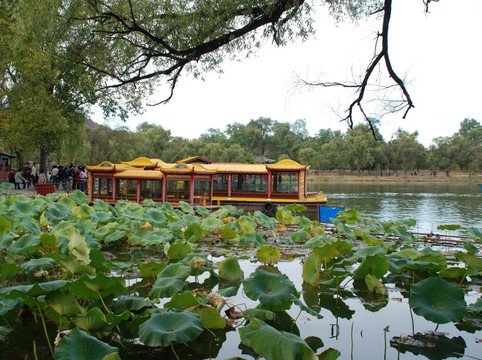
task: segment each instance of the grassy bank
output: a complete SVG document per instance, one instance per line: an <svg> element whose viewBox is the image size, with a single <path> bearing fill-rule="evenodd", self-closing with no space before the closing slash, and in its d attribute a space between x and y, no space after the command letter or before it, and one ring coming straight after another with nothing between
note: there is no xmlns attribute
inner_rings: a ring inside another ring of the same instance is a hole
<svg viewBox="0 0 482 360"><path fill-rule="evenodd" d="M409 173L405 174L401 171L395 177L392 171L389 177L384 171L382 176L380 172L371 175L367 172L361 172L360 175L357 171L352 173L349 171L342 173L337 172L339 171L325 171L309 170L308 182L331 182L335 183L344 182L350 183L371 182L391 182L406 183L410 182L415 183L445 183L466 185L469 184L482 184L482 173L454 172L447 176L443 173L439 173L435 176L430 175L429 171L419 172L416 176Z"/></svg>

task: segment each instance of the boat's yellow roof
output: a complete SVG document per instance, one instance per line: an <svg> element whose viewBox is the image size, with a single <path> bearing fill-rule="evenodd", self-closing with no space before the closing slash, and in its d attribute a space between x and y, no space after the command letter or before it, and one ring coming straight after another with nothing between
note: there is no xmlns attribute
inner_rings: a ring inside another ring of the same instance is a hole
<svg viewBox="0 0 482 360"><path fill-rule="evenodd" d="M115 174L114 177L117 178L123 178L144 179L162 179L163 177L163 173L155 170L145 171L137 169L129 169L131 170L126 170Z"/></svg>
<svg viewBox="0 0 482 360"><path fill-rule="evenodd" d="M107 161L104 161L99 164L95 166L90 166L86 165L86 169L89 171L102 172L111 172L115 171L116 167L116 165L112 163Z"/></svg>
<svg viewBox="0 0 482 360"><path fill-rule="evenodd" d="M157 162L154 162L146 157L139 157L129 162L122 162L122 164L126 164L131 166L134 167L140 167L147 168L145 167L151 168L155 167L157 164Z"/></svg>
<svg viewBox="0 0 482 360"><path fill-rule="evenodd" d="M210 170L217 171L217 173L239 173L262 174L268 174L267 167L263 164L258 164L226 163L216 163L212 164L207 164L203 166Z"/></svg>
<svg viewBox="0 0 482 360"><path fill-rule="evenodd" d="M275 164L266 164L266 168L272 170L303 170L308 168L308 166L306 165L301 165L295 161L288 159L284 159Z"/></svg>

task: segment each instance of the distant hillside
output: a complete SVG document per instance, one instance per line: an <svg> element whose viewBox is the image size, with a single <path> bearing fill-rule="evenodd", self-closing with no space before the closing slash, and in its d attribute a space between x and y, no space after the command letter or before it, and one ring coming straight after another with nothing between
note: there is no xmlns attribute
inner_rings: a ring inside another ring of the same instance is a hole
<svg viewBox="0 0 482 360"><path fill-rule="evenodd" d="M88 128L95 129L99 127L101 125L95 122L90 119L87 119L86 126Z"/></svg>

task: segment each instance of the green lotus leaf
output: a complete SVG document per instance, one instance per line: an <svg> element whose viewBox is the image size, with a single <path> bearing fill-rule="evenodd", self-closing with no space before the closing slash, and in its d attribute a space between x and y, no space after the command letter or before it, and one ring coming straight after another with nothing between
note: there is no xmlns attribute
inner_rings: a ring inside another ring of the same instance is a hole
<svg viewBox="0 0 482 360"><path fill-rule="evenodd" d="M0 249L3 248L7 249L8 248L11 246L15 237L15 235L9 231L5 231L0 237Z"/></svg>
<svg viewBox="0 0 482 360"><path fill-rule="evenodd" d="M355 257L361 260L363 260L369 255L375 255L377 254L384 257L387 252L387 251L382 245L378 245L376 246L362 247L357 250L354 254L353 257ZM420 255L419 251L418 253L417 251L418 256ZM403 254L397 253L401 255Z"/></svg>
<svg viewBox="0 0 482 360"><path fill-rule="evenodd" d="M336 258L336 257L340 252L337 247L333 244L325 244L322 246L313 248L312 252L318 256L319 257L322 264L325 263L325 264Z"/></svg>
<svg viewBox="0 0 482 360"><path fill-rule="evenodd" d="M105 314L97 307L93 307L86 313L75 317L71 319L72 323L81 329L94 332L100 331L106 328L110 325L107 321Z"/></svg>
<svg viewBox="0 0 482 360"><path fill-rule="evenodd" d="M3 294L8 297L17 296L20 294L23 294L34 297L41 295L45 295L53 291L58 290L62 290L71 282L64 280L54 280L54 281L24 285L18 285L0 289L0 294Z"/></svg>
<svg viewBox="0 0 482 360"><path fill-rule="evenodd" d="M17 240L12 243L8 250L9 254L19 255L23 255L27 254L33 250L36 246L40 244L40 236L35 235L31 234L26 234Z"/></svg>
<svg viewBox="0 0 482 360"><path fill-rule="evenodd" d="M77 229L73 228L69 228L65 230L65 236L68 240L68 248L71 254L86 265L88 265L91 260L89 256L90 248L88 247L84 236L80 235Z"/></svg>
<svg viewBox="0 0 482 360"><path fill-rule="evenodd" d="M317 286L320 280L321 260L319 256L314 253L310 253L305 260L303 264L302 273L303 281L313 286Z"/></svg>
<svg viewBox="0 0 482 360"><path fill-rule="evenodd" d="M226 218L229 214L229 210L224 207L222 207L220 208L211 214L212 217L214 217L222 219Z"/></svg>
<svg viewBox="0 0 482 360"><path fill-rule="evenodd" d="M257 247L262 246L266 244L266 240L265 239L260 233L256 232L249 234L241 234L240 239L243 242L251 244ZM229 241L232 242L232 241L233 240Z"/></svg>
<svg viewBox="0 0 482 360"><path fill-rule="evenodd" d="M291 360L318 360L317 356L306 342L298 336L291 333L277 330L258 319L254 319L249 325L239 329L240 336L243 343L251 347L258 354L268 360L276 359Z"/></svg>
<svg viewBox="0 0 482 360"><path fill-rule="evenodd" d="M159 263L155 261L152 261L147 263L143 263L138 266L140 271L143 276L148 277L157 277L160 272L166 267L166 263Z"/></svg>
<svg viewBox="0 0 482 360"><path fill-rule="evenodd" d="M75 328L59 342L59 344L55 349L55 353L54 360L120 360L118 353L118 349L107 344L99 340L95 337L87 334L85 331Z"/></svg>
<svg viewBox="0 0 482 360"><path fill-rule="evenodd" d="M207 329L223 329L227 326L226 320L223 319L215 308L207 305L196 305L190 308L188 311L199 315L199 318L203 324Z"/></svg>
<svg viewBox="0 0 482 360"><path fill-rule="evenodd" d="M348 240L350 241L354 241L356 240L356 236L352 229L343 223L342 222L338 222L336 225L337 231L342 235Z"/></svg>
<svg viewBox="0 0 482 360"><path fill-rule="evenodd" d="M192 252L193 250L191 246L188 242L184 241L176 241L175 243L171 244L168 250L167 255L170 259L175 260L180 260L184 259L187 255L188 254Z"/></svg>
<svg viewBox="0 0 482 360"><path fill-rule="evenodd" d="M123 310L125 309L134 312L138 312L142 310L147 308L149 309L154 308L154 305L149 301L144 298L135 296L123 296L116 301L112 304L112 308L116 313L119 310Z"/></svg>
<svg viewBox="0 0 482 360"><path fill-rule="evenodd" d="M72 215L76 218L82 221L84 221L90 219L90 216L95 210L87 204L82 204L77 207L73 209L72 210Z"/></svg>
<svg viewBox="0 0 482 360"><path fill-rule="evenodd" d="M461 226L457 224L447 224L443 225L439 225L437 226L437 230L442 230L453 231L457 230L461 228Z"/></svg>
<svg viewBox="0 0 482 360"><path fill-rule="evenodd" d="M96 212L114 213L114 210L112 206L99 199L94 199L93 208Z"/></svg>
<svg viewBox="0 0 482 360"><path fill-rule="evenodd" d="M360 221L361 217L359 211L354 209L348 209L350 210L339 211L337 214L337 220L347 224L354 224Z"/></svg>
<svg viewBox="0 0 482 360"><path fill-rule="evenodd" d="M32 259L20 265L20 267L23 271L30 272L46 269L47 267L56 265L57 263L58 262L51 258L40 258L36 259Z"/></svg>
<svg viewBox="0 0 482 360"><path fill-rule="evenodd" d="M288 225L295 224L296 222L296 218L289 212L283 208L284 207L279 206L276 215L276 219L282 224Z"/></svg>
<svg viewBox="0 0 482 360"><path fill-rule="evenodd" d="M337 350L333 348L328 348L319 355L319 360L335 360L339 358L341 354L340 351Z"/></svg>
<svg viewBox="0 0 482 360"><path fill-rule="evenodd" d="M392 227L391 229L395 235L399 237L404 243L409 244L413 243L414 241L414 235L410 233L406 230L402 228L396 227Z"/></svg>
<svg viewBox="0 0 482 360"><path fill-rule="evenodd" d="M185 310L189 308L200 304L199 300L197 300L193 293L189 291L186 291L181 294L174 294L169 302L168 302L164 304L164 308L175 308L181 310Z"/></svg>
<svg viewBox="0 0 482 360"><path fill-rule="evenodd" d="M451 322L458 322L464 317L466 305L463 290L457 286L450 283L438 277L429 277L413 285L410 290L411 294L409 301L410 306L417 315L421 316L430 321L440 324Z"/></svg>
<svg viewBox="0 0 482 360"><path fill-rule="evenodd" d="M251 321L256 318L263 321L274 321L276 317L276 313L273 311L257 308L253 308L251 309L247 309L247 310L243 312L245 318Z"/></svg>
<svg viewBox="0 0 482 360"><path fill-rule="evenodd" d="M256 223L251 219L245 216L241 216L237 221L240 234L251 234L256 232Z"/></svg>
<svg viewBox="0 0 482 360"><path fill-rule="evenodd" d="M14 213L16 217L20 217L31 218L35 217L39 215L39 209L35 206L33 202L29 200L25 201L19 200L14 203L10 208L13 213Z"/></svg>
<svg viewBox="0 0 482 360"><path fill-rule="evenodd" d="M389 259L378 254L373 255L368 255L358 268L353 272L354 279L364 279L369 274L373 275L377 278L381 278L388 272L389 266Z"/></svg>
<svg viewBox="0 0 482 360"><path fill-rule="evenodd" d="M148 210L146 213L146 218L149 223L158 228L162 228L166 226L168 222L167 218L162 211L155 209L151 209L153 210Z"/></svg>
<svg viewBox="0 0 482 360"><path fill-rule="evenodd" d="M297 217L296 218L296 223L299 229L302 229L308 231L310 230L312 223L312 221L306 217L304 216L299 216Z"/></svg>
<svg viewBox="0 0 482 360"><path fill-rule="evenodd" d="M70 258L63 259L59 261L60 264L64 272L69 273L72 275L80 275L82 274L95 275L95 268L84 265L81 261L74 259L76 258L68 257Z"/></svg>
<svg viewBox="0 0 482 360"><path fill-rule="evenodd" d="M482 313L482 297L479 297L477 300L477 302L470 305L469 305L468 309L474 312L477 312Z"/></svg>
<svg viewBox="0 0 482 360"><path fill-rule="evenodd" d="M474 227L471 227L466 230L466 236L471 239L480 243L482 242L482 232L478 229Z"/></svg>
<svg viewBox="0 0 482 360"><path fill-rule="evenodd" d="M185 311L180 312L170 312L155 314L148 320L139 326L139 335L140 339L145 345L153 347L161 346L162 347L168 346L171 342L182 343L195 340L203 331L203 323L199 320L197 315L193 313Z"/></svg>
<svg viewBox="0 0 482 360"><path fill-rule="evenodd" d="M71 284L71 292L77 297L90 300L99 299L99 293L103 296L111 295L118 296L125 292L125 280L120 277L113 277L107 276L102 273L98 273L95 277L84 274L81 277Z"/></svg>
<svg viewBox="0 0 482 360"><path fill-rule="evenodd" d="M224 224L225 223L221 220L216 218L209 217L202 220L201 228L204 230L202 231L211 232L217 229L223 228Z"/></svg>
<svg viewBox="0 0 482 360"><path fill-rule="evenodd" d="M4 337L8 335L8 334L12 329L9 328L4 326L0 326L0 340L4 338Z"/></svg>
<svg viewBox="0 0 482 360"><path fill-rule="evenodd" d="M177 231L181 228L196 225L200 225L201 223L201 219L196 216L187 214L184 214L181 219L175 222L169 224L168 227L171 231Z"/></svg>
<svg viewBox="0 0 482 360"><path fill-rule="evenodd" d="M88 204L89 202L88 196L83 192L79 190L74 190L74 191L70 193L70 198L74 200L77 205Z"/></svg>
<svg viewBox="0 0 482 360"><path fill-rule="evenodd" d="M465 277L466 275L467 270L465 268L455 267L451 267L447 268L443 268L441 271L440 269L439 275L441 278L448 279L461 279Z"/></svg>
<svg viewBox="0 0 482 360"><path fill-rule="evenodd" d="M467 240L463 242L463 246L468 252L476 254L479 252L479 248Z"/></svg>
<svg viewBox="0 0 482 360"><path fill-rule="evenodd" d="M299 230L291 234L291 236L290 236L293 241L299 242L303 242L309 238L311 237L310 233L305 230Z"/></svg>
<svg viewBox="0 0 482 360"><path fill-rule="evenodd" d="M259 300L261 304L272 307L280 305L291 299L291 296L297 292L294 285L285 274L270 273L262 269L258 269L252 273L250 277L243 282L244 290L248 297L253 300Z"/></svg>
<svg viewBox="0 0 482 360"><path fill-rule="evenodd" d="M139 241L139 244L145 246L149 246L160 245L165 244L172 240L174 236L172 232L166 229L160 229L162 230L157 230L153 232L151 232L146 236L142 237Z"/></svg>
<svg viewBox="0 0 482 360"><path fill-rule="evenodd" d="M95 221L99 223L106 223L112 220L112 216L111 214L106 212L97 211L90 214L90 218Z"/></svg>
<svg viewBox="0 0 482 360"><path fill-rule="evenodd" d="M285 209L291 212L298 213L300 213L306 210L307 209L306 206L299 204L294 203L286 206Z"/></svg>
<svg viewBox="0 0 482 360"><path fill-rule="evenodd" d="M256 255L257 258L261 263L269 265L272 264L276 264L280 261L281 257L281 252L279 248L272 245L263 245L257 250Z"/></svg>
<svg viewBox="0 0 482 360"><path fill-rule="evenodd" d="M383 284L378 278L371 274L367 274L365 278L365 282L369 291L374 293L378 295L384 295L386 294L386 290L384 285Z"/></svg>
<svg viewBox="0 0 482 360"><path fill-rule="evenodd" d="M233 257L229 257L219 262L218 266L219 268L219 275L222 280L226 280L233 281L240 280L244 278L244 273L241 268L237 259Z"/></svg>
<svg viewBox="0 0 482 360"><path fill-rule="evenodd" d="M56 203L52 202L48 204L48 208L47 209L44 213L45 218L52 224L56 224L62 220L67 220L70 216L71 213L70 208L60 203Z"/></svg>
<svg viewBox="0 0 482 360"><path fill-rule="evenodd" d="M221 232L221 236L225 239L228 240L236 238L238 236L237 232L230 227L229 226L225 226L222 230Z"/></svg>
<svg viewBox="0 0 482 360"><path fill-rule="evenodd" d="M104 242L107 243L109 243L117 241L124 238L126 236L126 232L125 231L117 230L115 231L104 238Z"/></svg>
<svg viewBox="0 0 482 360"><path fill-rule="evenodd" d="M0 189L9 190L14 190L15 188L15 184L7 182L2 182L0 185Z"/></svg>
<svg viewBox="0 0 482 360"><path fill-rule="evenodd" d="M179 204L180 209L185 213L192 214L194 213L194 211L192 207L186 202L184 201L180 201Z"/></svg>
<svg viewBox="0 0 482 360"><path fill-rule="evenodd" d="M45 300L47 306L51 309L57 314L61 316L70 317L83 313L84 309L79 305L74 295L69 292L64 293L64 292L57 290L50 293L46 295Z"/></svg>
<svg viewBox="0 0 482 360"><path fill-rule="evenodd" d="M2 235L8 230L12 229L12 224L10 221L3 217L0 217L0 235Z"/></svg>
<svg viewBox="0 0 482 360"><path fill-rule="evenodd" d="M173 264L169 264L159 275L148 296L159 298L170 297L179 291L184 287L184 282L190 274L191 268L188 266L178 263Z"/></svg>
<svg viewBox="0 0 482 360"><path fill-rule="evenodd" d="M191 269L191 275L198 276L202 274L206 271L210 271L213 270L212 263L205 254L190 253L183 259L182 263L189 266Z"/></svg>
<svg viewBox="0 0 482 360"><path fill-rule="evenodd" d="M20 235L27 234L34 234L38 235L42 234L42 231L39 225L29 219L25 218L18 218L20 219L15 219L13 226L15 230L16 233Z"/></svg>
<svg viewBox="0 0 482 360"><path fill-rule="evenodd" d="M256 221L263 227L268 229L272 229L276 227L276 223L275 219L264 214L260 211L255 211L253 215Z"/></svg>
<svg viewBox="0 0 482 360"><path fill-rule="evenodd" d="M105 237L110 234L116 230L117 224L115 223L109 223L107 224L97 228L94 232L94 236L99 240L104 240Z"/></svg>
<svg viewBox="0 0 482 360"><path fill-rule="evenodd" d="M23 300L19 298L15 299L5 299L0 297L0 316L3 316L7 314L11 311L15 309L16 309L17 305L23 301Z"/></svg>
<svg viewBox="0 0 482 360"><path fill-rule="evenodd" d="M199 206L199 205L194 208L197 214L202 217L205 218L206 218L211 215L211 210L208 209L202 206Z"/></svg>
<svg viewBox="0 0 482 360"><path fill-rule="evenodd" d="M455 252L455 257L464 262L469 267L473 268L477 270L482 270L482 259L473 254L469 253Z"/></svg>

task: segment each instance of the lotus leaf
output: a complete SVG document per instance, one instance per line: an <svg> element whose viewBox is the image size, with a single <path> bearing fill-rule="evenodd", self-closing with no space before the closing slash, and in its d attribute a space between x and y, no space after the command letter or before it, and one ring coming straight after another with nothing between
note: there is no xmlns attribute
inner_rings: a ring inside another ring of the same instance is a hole
<svg viewBox="0 0 482 360"><path fill-rule="evenodd" d="M298 213L300 213L306 210L307 209L306 206L299 204L294 203L286 206L285 209L291 212Z"/></svg>
<svg viewBox="0 0 482 360"><path fill-rule="evenodd" d="M200 216L204 218L209 217L207 216L211 215L211 211L208 209L202 206L196 206L195 209L196 213Z"/></svg>
<svg viewBox="0 0 482 360"><path fill-rule="evenodd" d="M124 293L125 289L125 280L120 277L109 277L99 272L95 277L89 276L85 274L71 284L71 291L76 297L94 300L99 298L99 293L103 296L111 295L118 296Z"/></svg>
<svg viewBox="0 0 482 360"><path fill-rule="evenodd" d="M88 335L85 331L75 328L59 342L59 344L55 349L55 353L54 360L120 360L118 353L118 349L103 342L92 336Z"/></svg>
<svg viewBox="0 0 482 360"><path fill-rule="evenodd" d="M482 269L482 259L473 254L467 253L458 252L454 254L457 258L467 264L467 266L475 269L481 271Z"/></svg>
<svg viewBox="0 0 482 360"><path fill-rule="evenodd" d="M255 233L247 234L241 234L240 239L242 241L253 245L257 247L262 246L266 244L266 242L264 238L260 233L256 232Z"/></svg>
<svg viewBox="0 0 482 360"><path fill-rule="evenodd" d="M320 258L321 263L325 263L325 264L336 258L336 256L340 253L337 247L333 244L326 244L320 247L316 247L311 251L315 254Z"/></svg>
<svg viewBox="0 0 482 360"><path fill-rule="evenodd" d="M13 228L15 229L15 233L16 233L20 235L26 234L30 234L41 235L42 231L39 225L29 219L25 218L18 218L20 219L15 219Z"/></svg>
<svg viewBox="0 0 482 360"><path fill-rule="evenodd" d="M156 227L161 228L165 227L167 225L168 221L167 217L165 216L163 212L157 209L151 209L146 212L146 218L152 225Z"/></svg>
<svg viewBox="0 0 482 360"><path fill-rule="evenodd" d="M354 209L348 209L350 210L339 211L337 214L337 221L340 221L347 224L354 224L360 221L361 217L359 211Z"/></svg>
<svg viewBox="0 0 482 360"><path fill-rule="evenodd" d="M254 351L263 357L268 360L275 360L279 359L290 360L317 360L318 358L308 344L298 336L287 332L277 330L258 319L254 319L249 325L239 329L242 342L254 349Z"/></svg>
<svg viewBox="0 0 482 360"><path fill-rule="evenodd" d="M221 220L216 218L210 217L202 220L202 222L201 226L202 230L207 232L211 232L224 226L224 222Z"/></svg>
<svg viewBox="0 0 482 360"><path fill-rule="evenodd" d="M384 285L383 284L378 278L371 274L367 274L365 278L365 282L367 286L369 291L374 293L378 295L384 295L386 294L386 290Z"/></svg>
<svg viewBox="0 0 482 360"><path fill-rule="evenodd" d="M26 234L17 240L12 243L8 250L9 254L20 255L24 255L32 252L34 248L40 244L40 236L35 235L31 234Z"/></svg>
<svg viewBox="0 0 482 360"><path fill-rule="evenodd" d="M67 207L70 209L74 209L77 205L75 201L72 198L63 196L59 199L58 203L62 204L62 205Z"/></svg>
<svg viewBox="0 0 482 360"><path fill-rule="evenodd" d="M364 260L368 255L374 255L379 254L377 255L384 256L387 252L387 250L381 245L377 245L379 246L362 247L357 250L352 257L356 257L360 259L360 260Z"/></svg>
<svg viewBox="0 0 482 360"><path fill-rule="evenodd" d="M356 236L351 228L341 222L338 222L336 225L337 231L341 234L346 237L346 239L350 241L354 241L356 240Z"/></svg>
<svg viewBox="0 0 482 360"><path fill-rule="evenodd" d="M168 302L164 304L164 308L177 308L175 309L185 310L189 308L200 304L199 300L197 300L193 293L189 291L186 291L181 294L174 294L169 302Z"/></svg>
<svg viewBox="0 0 482 360"><path fill-rule="evenodd" d="M250 234L255 233L257 224L250 218L246 216L241 216L238 220L237 219L239 232L242 234Z"/></svg>
<svg viewBox="0 0 482 360"><path fill-rule="evenodd" d="M221 279L231 281L240 280L244 278L244 273L241 268L237 259L233 257L229 257L219 262L218 267L219 265L219 275Z"/></svg>
<svg viewBox="0 0 482 360"><path fill-rule="evenodd" d="M97 211L90 214L90 218L95 221L99 223L106 223L112 220L112 216L111 214L106 212Z"/></svg>
<svg viewBox="0 0 482 360"><path fill-rule="evenodd" d="M222 219L228 216L229 214L229 210L224 207L222 207L220 208L211 214L212 217L214 217Z"/></svg>
<svg viewBox="0 0 482 360"><path fill-rule="evenodd" d="M332 348L328 348L319 355L319 360L334 360L338 359L341 354L340 351L337 350Z"/></svg>
<svg viewBox="0 0 482 360"><path fill-rule="evenodd" d="M181 260L185 258L188 254L192 252L193 249L189 243L185 241L178 241L170 245L167 253L168 257L173 260Z"/></svg>
<svg viewBox="0 0 482 360"><path fill-rule="evenodd" d="M166 297L170 297L174 294L181 290L184 286L184 282L190 274L191 268L188 266L178 263L174 264L170 264L163 270L162 270L157 279L149 294L151 296L159 298Z"/></svg>
<svg viewBox="0 0 482 360"><path fill-rule="evenodd" d="M466 236L471 239L480 243L482 242L482 232L478 229L473 227L466 229Z"/></svg>
<svg viewBox="0 0 482 360"><path fill-rule="evenodd" d="M87 313L79 315L71 319L72 323L81 329L86 330L90 332L98 332L109 327L110 324L107 321L105 314L97 307L92 307Z"/></svg>
<svg viewBox="0 0 482 360"><path fill-rule="evenodd" d="M381 278L388 272L389 266L389 259L378 254L373 255L368 255L358 268L353 272L354 279L364 279L369 274L373 275L377 278Z"/></svg>
<svg viewBox="0 0 482 360"><path fill-rule="evenodd" d="M317 286L320 280L321 260L319 256L314 253L310 253L305 260L303 266L302 273L303 281L313 286Z"/></svg>
<svg viewBox="0 0 482 360"><path fill-rule="evenodd" d="M410 290L411 294L409 301L410 306L417 315L423 316L427 320L442 324L444 323L460 321L464 317L466 305L463 290L457 286L450 283L439 277L429 277L413 285Z"/></svg>
<svg viewBox="0 0 482 360"><path fill-rule="evenodd" d="M337 239L327 235L321 234L322 235L317 235L311 238L305 242L302 246L302 248L313 248L320 245L324 243L333 243Z"/></svg>
<svg viewBox="0 0 482 360"><path fill-rule="evenodd" d="M35 217L39 215L39 210L32 201L27 200L25 201L20 200L16 202L10 207L10 208L15 217L20 217L31 218Z"/></svg>
<svg viewBox="0 0 482 360"><path fill-rule="evenodd" d="M308 231L310 230L312 223L312 221L306 217L304 216L299 216L297 217L296 218L296 223L299 229L302 229Z"/></svg>
<svg viewBox="0 0 482 360"><path fill-rule="evenodd" d="M160 272L166 267L166 263L160 263L153 261L149 262L140 264L139 269L142 275L146 277L157 277Z"/></svg>
<svg viewBox="0 0 482 360"><path fill-rule="evenodd" d="M59 262L65 272L68 272L73 275L79 275L84 274L95 275L95 268L84 265L83 263L71 257L69 258L60 260Z"/></svg>
<svg viewBox="0 0 482 360"><path fill-rule="evenodd" d="M117 241L122 239L126 236L126 232L125 231L117 230L105 237L104 241L105 243L109 243Z"/></svg>
<svg viewBox="0 0 482 360"><path fill-rule="evenodd" d="M50 258L40 258L36 259L32 259L20 265L20 267L23 271L30 272L46 269L47 267L56 265L57 263L54 259Z"/></svg>
<svg viewBox="0 0 482 360"><path fill-rule="evenodd" d="M81 308L76 299L69 291L65 293L61 291L57 290L46 295L45 300L47 306L51 309L57 314L61 316L70 317L81 314L85 311Z"/></svg>
<svg viewBox="0 0 482 360"><path fill-rule="evenodd" d="M299 242L303 242L309 238L311 237L311 236L308 231L304 230L299 230L291 234L291 236L290 236L293 241Z"/></svg>
<svg viewBox="0 0 482 360"><path fill-rule="evenodd" d="M257 250L256 255L257 259L262 263L267 265L276 264L280 261L281 257L281 253L280 249L272 245L263 245Z"/></svg>
<svg viewBox="0 0 482 360"><path fill-rule="evenodd" d="M288 225L297 223L296 222L296 217L295 217L288 211L284 208L280 206L279 205L276 215L276 219L282 224Z"/></svg>
<svg viewBox="0 0 482 360"><path fill-rule="evenodd" d="M238 235L236 231L231 228L233 227L229 226L225 226L222 230L221 232L221 236L225 239L228 240L236 238Z"/></svg>
<svg viewBox="0 0 482 360"><path fill-rule="evenodd" d="M3 248L7 249L8 248L10 247L12 243L14 238L15 238L14 234L9 231L5 231L0 237L0 249Z"/></svg>
<svg viewBox="0 0 482 360"><path fill-rule="evenodd" d="M4 217L0 217L0 235L2 235L8 230L12 229L12 223Z"/></svg>
<svg viewBox="0 0 482 360"><path fill-rule="evenodd" d="M216 309L210 306L204 305L196 305L187 310L193 313L198 314L200 319L205 327L209 329L223 329L227 326L226 320L224 320Z"/></svg>
<svg viewBox="0 0 482 360"><path fill-rule="evenodd" d="M294 285L286 275L270 273L262 269L258 269L252 273L250 277L243 282L245 294L252 300L259 300L261 304L272 307L280 305L290 300L292 295L296 293L296 290Z"/></svg>
<svg viewBox="0 0 482 360"><path fill-rule="evenodd" d="M125 309L134 312L138 312L142 310L148 308L146 309L154 308L154 305L149 301L144 298L135 296L123 296L116 301L112 304L112 308L116 313L120 310Z"/></svg>
<svg viewBox="0 0 482 360"><path fill-rule="evenodd" d="M253 215L255 220L263 227L268 229L272 229L276 226L276 222L274 218L268 216L259 211L255 211Z"/></svg>
<svg viewBox="0 0 482 360"><path fill-rule="evenodd" d="M11 330L10 328L4 326L0 326L0 340L4 338Z"/></svg>
<svg viewBox="0 0 482 360"><path fill-rule="evenodd" d="M15 298L24 294L29 296L36 297L40 295L45 295L52 291L59 290L63 290L69 282L65 280L54 280L54 281L24 285L18 285L0 289L0 294L4 294L7 298Z"/></svg>
<svg viewBox="0 0 482 360"><path fill-rule="evenodd" d="M161 346L162 347L168 346L171 342L182 343L194 340L203 332L203 324L195 313L184 311L181 312L170 312L155 314L148 320L139 326L139 335L140 339L145 345L153 347Z"/></svg>
<svg viewBox="0 0 482 360"><path fill-rule="evenodd" d="M68 240L68 248L71 254L86 265L88 265L91 261L89 256L90 250L85 240L85 237L81 235L75 228L70 228L65 230L65 236Z"/></svg>
<svg viewBox="0 0 482 360"><path fill-rule="evenodd" d="M52 202L48 204L48 207L44 214L45 218L52 224L56 224L62 220L67 220L70 216L70 209L66 206L60 203L56 203Z"/></svg>
<svg viewBox="0 0 482 360"><path fill-rule="evenodd" d="M402 228L398 227L392 227L391 229L393 233L401 239L404 243L409 244L413 243L414 241L414 235L410 233L406 230Z"/></svg>

